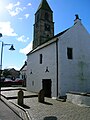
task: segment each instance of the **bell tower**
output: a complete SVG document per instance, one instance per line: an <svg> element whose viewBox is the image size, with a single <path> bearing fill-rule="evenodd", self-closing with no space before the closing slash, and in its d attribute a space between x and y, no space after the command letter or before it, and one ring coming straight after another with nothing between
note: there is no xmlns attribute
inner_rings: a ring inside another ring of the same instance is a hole
<svg viewBox="0 0 90 120"><path fill-rule="evenodd" d="M46 42L52 37L54 36L54 27L53 16L53 12L50 7L46 0L42 0L38 8L36 14L35 12L35 17L34 32L33 46L33 50L34 49L40 45Z"/></svg>

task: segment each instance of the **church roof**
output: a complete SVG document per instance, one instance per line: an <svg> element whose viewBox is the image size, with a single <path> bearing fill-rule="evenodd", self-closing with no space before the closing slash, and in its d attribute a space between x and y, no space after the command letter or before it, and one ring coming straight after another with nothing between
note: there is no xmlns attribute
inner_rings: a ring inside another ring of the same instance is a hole
<svg viewBox="0 0 90 120"><path fill-rule="evenodd" d="M62 35L67 31L71 28L69 28L59 33L50 39L48 40L50 41L48 41L43 44L39 46L35 49L30 51L27 55L27 56L32 53L47 46L57 41L58 39L57 38Z"/></svg>
<svg viewBox="0 0 90 120"><path fill-rule="evenodd" d="M37 11L41 9L48 10L48 11L52 12L52 11L49 5L46 0L42 0L39 6Z"/></svg>
<svg viewBox="0 0 90 120"><path fill-rule="evenodd" d="M20 70L20 71L25 70L26 70L27 66L27 62L25 60L25 62L21 69Z"/></svg>
<svg viewBox="0 0 90 120"><path fill-rule="evenodd" d="M55 38L62 35L63 34L68 30L71 28L69 28L59 33L52 38Z"/></svg>

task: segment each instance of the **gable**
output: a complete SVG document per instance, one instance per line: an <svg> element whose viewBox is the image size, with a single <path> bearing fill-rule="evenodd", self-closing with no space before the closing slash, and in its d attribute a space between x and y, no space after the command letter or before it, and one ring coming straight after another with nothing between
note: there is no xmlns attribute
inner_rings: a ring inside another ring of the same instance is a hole
<svg viewBox="0 0 90 120"><path fill-rule="evenodd" d="M66 43L73 42L71 43L75 42L79 44L80 42L84 42L88 41L89 43L90 39L90 35L86 29L83 25L80 20L78 22L74 24L71 28L69 28L67 32L64 33L60 38L60 36L58 37L62 40L59 40L65 42L63 43L68 42Z"/></svg>
<svg viewBox="0 0 90 120"><path fill-rule="evenodd" d="M41 45L35 49L30 51L27 55L28 57L28 55L33 53L34 52L47 46L57 41L59 36L63 35L64 33L70 29L70 28L67 29L59 33L53 37L48 41L42 45Z"/></svg>

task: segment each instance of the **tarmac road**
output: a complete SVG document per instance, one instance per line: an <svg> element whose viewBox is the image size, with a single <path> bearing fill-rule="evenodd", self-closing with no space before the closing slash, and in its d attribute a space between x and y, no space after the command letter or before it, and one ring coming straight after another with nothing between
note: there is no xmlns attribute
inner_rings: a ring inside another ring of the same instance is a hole
<svg viewBox="0 0 90 120"><path fill-rule="evenodd" d="M13 111L0 99L0 120L24 120L21 118Z"/></svg>

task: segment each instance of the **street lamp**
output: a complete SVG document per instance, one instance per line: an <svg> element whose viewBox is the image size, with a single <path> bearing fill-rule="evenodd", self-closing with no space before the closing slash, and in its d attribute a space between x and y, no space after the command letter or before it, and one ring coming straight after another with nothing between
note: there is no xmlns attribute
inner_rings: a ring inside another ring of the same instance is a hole
<svg viewBox="0 0 90 120"><path fill-rule="evenodd" d="M1 98L1 77L2 69L0 72L0 100ZM2 34L0 32L0 37L2 37Z"/></svg>
<svg viewBox="0 0 90 120"><path fill-rule="evenodd" d="M2 43L1 48L1 59L0 68L2 72L2 63L3 51L3 47L8 45L11 46L9 50L13 50L12 51L16 49L13 47L13 44L5 44L4 42L0 41ZM2 33L0 33L0 37L2 37Z"/></svg>
<svg viewBox="0 0 90 120"><path fill-rule="evenodd" d="M12 51L16 49L13 47L13 44L5 44L4 42L0 41L2 43L1 48L1 63L0 66L2 71L2 63L3 51L3 47L9 45L7 46L11 46L9 50L13 50Z"/></svg>
<svg viewBox="0 0 90 120"><path fill-rule="evenodd" d="M1 80L2 68L2 63L3 51L3 47L9 45L7 46L11 46L9 50L13 50L12 51L16 49L14 48L13 44L6 44L2 41L0 41L1 43L1 57L0 70L0 78ZM0 98L1 96L1 84L0 86ZM2 37L2 33L0 33L0 37ZM0 82L1 82L1 81L0 80Z"/></svg>

